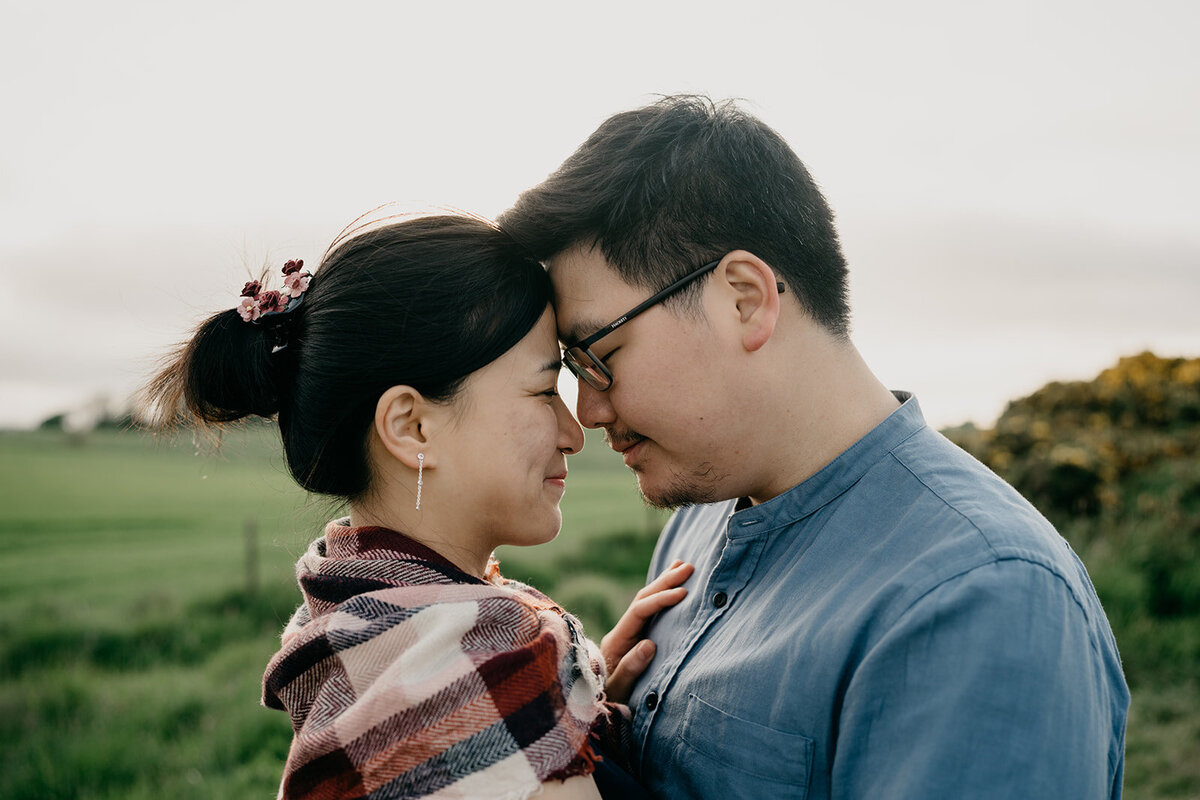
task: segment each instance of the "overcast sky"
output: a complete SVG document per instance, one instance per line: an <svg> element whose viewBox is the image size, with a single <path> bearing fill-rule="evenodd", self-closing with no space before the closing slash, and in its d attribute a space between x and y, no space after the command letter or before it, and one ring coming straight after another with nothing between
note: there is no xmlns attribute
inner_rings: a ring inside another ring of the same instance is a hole
<svg viewBox="0 0 1200 800"><path fill-rule="evenodd" d="M0 427L25 426L101 394L123 397L149 373L154 358L206 315L234 305L242 282L263 263L301 257L312 265L343 225L380 203L447 204L493 217L557 166L609 114L679 91L737 98L785 137L812 171L835 209L851 266L855 341L886 384L916 392L932 424L991 423L1006 401L1053 379L1086 379L1123 356L1149 348L1166 355L1200 355L1200 5L1192 0L1125 2L737 2L281 3L174 3L113 1L7 4L0 46Z"/></svg>

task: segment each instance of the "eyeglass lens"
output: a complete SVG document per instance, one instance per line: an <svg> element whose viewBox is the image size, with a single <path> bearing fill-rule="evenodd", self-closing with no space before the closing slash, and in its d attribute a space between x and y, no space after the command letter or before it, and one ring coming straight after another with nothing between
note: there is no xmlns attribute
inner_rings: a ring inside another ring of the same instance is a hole
<svg viewBox="0 0 1200 800"><path fill-rule="evenodd" d="M610 379L601 366L579 347L567 348L563 359L575 374L587 382L594 388L602 390L610 385Z"/></svg>

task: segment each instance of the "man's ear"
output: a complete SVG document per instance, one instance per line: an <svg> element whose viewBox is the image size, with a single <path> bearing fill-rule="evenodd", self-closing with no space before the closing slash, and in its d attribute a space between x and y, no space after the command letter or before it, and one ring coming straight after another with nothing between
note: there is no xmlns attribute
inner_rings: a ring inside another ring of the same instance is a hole
<svg viewBox="0 0 1200 800"><path fill-rule="evenodd" d="M429 438L432 429L431 406L416 389L405 385L398 385L390 388L381 395L377 403L374 421L374 429L380 443L391 456L412 469L418 469L418 453L425 453L424 467L433 467L433 454L428 452Z"/></svg>
<svg viewBox="0 0 1200 800"><path fill-rule="evenodd" d="M759 350L772 337L780 312L780 298L775 273L767 263L752 253L742 250L736 250L726 254L717 270L717 275L730 292L737 311L737 321L740 326L743 347L750 352Z"/></svg>

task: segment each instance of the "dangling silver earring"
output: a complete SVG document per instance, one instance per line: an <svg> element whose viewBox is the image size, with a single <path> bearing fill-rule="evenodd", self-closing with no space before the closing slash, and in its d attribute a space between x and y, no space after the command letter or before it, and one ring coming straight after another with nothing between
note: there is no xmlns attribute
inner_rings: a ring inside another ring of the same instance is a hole
<svg viewBox="0 0 1200 800"><path fill-rule="evenodd" d="M424 454L419 452L418 457L418 475L416 501L416 510L420 509L423 480L423 470Z"/></svg>

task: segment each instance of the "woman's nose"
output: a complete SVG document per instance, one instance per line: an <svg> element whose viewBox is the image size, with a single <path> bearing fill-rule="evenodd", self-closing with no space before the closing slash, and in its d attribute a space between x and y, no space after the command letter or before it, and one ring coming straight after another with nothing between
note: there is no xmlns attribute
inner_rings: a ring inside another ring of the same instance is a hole
<svg viewBox="0 0 1200 800"><path fill-rule="evenodd" d="M583 448L585 439L581 426L572 415L566 405L561 398L556 398L556 411L559 423L559 449L565 453L571 454L579 452Z"/></svg>

